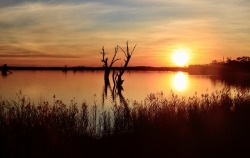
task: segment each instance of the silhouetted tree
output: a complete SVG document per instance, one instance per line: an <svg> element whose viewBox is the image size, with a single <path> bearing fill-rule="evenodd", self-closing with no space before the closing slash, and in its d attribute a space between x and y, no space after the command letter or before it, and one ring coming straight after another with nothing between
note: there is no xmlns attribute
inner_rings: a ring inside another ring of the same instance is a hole
<svg viewBox="0 0 250 158"><path fill-rule="evenodd" d="M246 63L250 62L250 57L246 56L242 56L244 57L239 57L238 56L237 61L241 63Z"/></svg>
<svg viewBox="0 0 250 158"><path fill-rule="evenodd" d="M113 65L116 61L120 60L121 59L116 59L116 56L118 52L118 46L115 47L115 52L111 61L109 65L108 61L108 57L106 55L109 53L106 53L104 47L102 48L102 52L99 52L102 54L102 58L101 61L103 62L104 74L104 81L103 96L103 103L104 105L104 100L107 96L107 93L108 89L111 89L109 78L109 76L111 69Z"/></svg>
<svg viewBox="0 0 250 158"><path fill-rule="evenodd" d="M117 93L119 97L122 104L126 105L126 101L123 96L121 92L123 90L122 85L123 82L122 77L127 67L131 57L136 47L136 44L134 47L132 51L130 53L128 42L126 42L126 51L122 48L120 46L116 46L115 48L115 52L111 61L110 65L108 65L108 57L106 57L107 53L105 51L103 46L101 54L102 54L102 59L101 61L105 64L103 65L104 69L104 80L103 99L103 104L104 102L104 98L108 97L107 96L108 89L110 89L112 96L113 101L116 100ZM113 65L117 60L121 60L120 59L116 59L116 56L118 52L118 49L121 49L122 52L124 52L126 59L124 60L125 62L123 66L117 71L116 72L113 68L112 80L113 78L113 88L111 88L109 80L109 75Z"/></svg>
<svg viewBox="0 0 250 158"><path fill-rule="evenodd" d="M137 43L132 50L131 52L129 49L129 45L127 40L126 45L126 52L122 47L118 46L122 51L125 55L126 59L124 59L125 63L121 68L116 75L114 79L116 83L116 85L118 89L118 93L120 93L120 92L123 88L122 89L122 85L124 81L123 79L122 81L122 77L127 67L133 53L137 45Z"/></svg>
<svg viewBox="0 0 250 158"><path fill-rule="evenodd" d="M105 56L109 53L106 53L103 46L102 51L103 52L99 52L102 54L102 58L101 61L105 64L103 65L104 71L104 75L105 83L108 82L109 82L109 76L111 68L116 61L120 60L121 59L116 59L116 57L118 50L118 46L115 47L115 52L112 59L110 63L110 65L108 65L108 57Z"/></svg>

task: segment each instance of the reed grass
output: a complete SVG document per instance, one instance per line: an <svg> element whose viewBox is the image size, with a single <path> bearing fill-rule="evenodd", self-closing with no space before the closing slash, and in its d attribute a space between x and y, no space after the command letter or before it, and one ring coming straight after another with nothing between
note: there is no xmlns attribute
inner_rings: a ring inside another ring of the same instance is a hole
<svg viewBox="0 0 250 158"><path fill-rule="evenodd" d="M140 102L136 101L132 101L128 103L114 104L111 110L99 110L98 106L95 101L93 105L88 105L84 102L80 106L72 100L70 105L66 105L60 100L55 99L53 103L49 103L45 101L35 104L28 99L19 91L15 100L7 100L0 98L0 151L1 157L72 157L76 156L91 157L107 156L112 157L211 157L221 157L240 156L245 154L249 155L250 147L250 95L249 91L239 92L232 92L228 89L211 93L202 94L201 96L195 95L188 98L180 97L173 93L167 98L161 93L153 94L149 94L144 101Z"/></svg>

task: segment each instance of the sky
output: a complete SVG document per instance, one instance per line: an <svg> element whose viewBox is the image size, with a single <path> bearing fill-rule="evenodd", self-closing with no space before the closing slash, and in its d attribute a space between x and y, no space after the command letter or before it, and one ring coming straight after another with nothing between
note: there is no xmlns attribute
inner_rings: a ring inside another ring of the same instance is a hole
<svg viewBox="0 0 250 158"><path fill-rule="evenodd" d="M229 0L225 1L217 0L0 0L0 65L7 63L8 65L21 66L102 66L100 52L103 46L111 59L115 46L118 45L125 48L127 40L131 49L137 44L137 46L132 56L129 66L175 66L172 60L172 54L177 49L183 49L188 50L189 61L188 64L205 64L209 63L213 60L222 60L223 58L233 58L250 55L250 0ZM119 58L124 59L124 55L120 50L118 53ZM120 60L115 64L122 65L125 60Z"/></svg>

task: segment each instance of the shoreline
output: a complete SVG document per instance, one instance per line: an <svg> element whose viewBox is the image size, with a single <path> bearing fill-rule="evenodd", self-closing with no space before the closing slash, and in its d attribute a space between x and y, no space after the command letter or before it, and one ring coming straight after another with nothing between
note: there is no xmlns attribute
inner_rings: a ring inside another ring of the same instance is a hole
<svg viewBox="0 0 250 158"><path fill-rule="evenodd" d="M9 65L8 70L53 70L70 71L86 71L84 70L96 71L105 70L105 68L103 67L88 67L84 66L68 67L28 67L24 66L18 67L14 66L10 66ZM187 71L187 67L160 67L142 66L135 66L131 67L127 67L126 70L131 71ZM120 70L123 68L119 67L113 67L109 69L112 70ZM1 67L0 67L1 70L3 68Z"/></svg>
<svg viewBox="0 0 250 158"><path fill-rule="evenodd" d="M239 76L237 75L244 76L250 76L250 69L247 67L235 67L224 65L190 65L187 67L160 67L142 66L138 66L128 67L124 70L129 71L168 71L177 72L179 71L186 72L190 75L208 75L229 76ZM103 67L87 67L83 66L69 67L21 67L9 66L7 71L15 70L36 71L64 71L62 72L73 71L75 72L80 71L103 71L106 69ZM109 69L112 70L120 70L123 68L121 67L113 67ZM2 70L2 67L0 67L0 70Z"/></svg>

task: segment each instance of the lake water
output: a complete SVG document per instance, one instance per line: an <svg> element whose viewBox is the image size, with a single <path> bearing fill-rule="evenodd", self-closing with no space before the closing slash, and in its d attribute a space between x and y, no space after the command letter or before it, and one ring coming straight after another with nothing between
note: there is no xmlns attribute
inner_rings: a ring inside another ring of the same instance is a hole
<svg viewBox="0 0 250 158"><path fill-rule="evenodd" d="M14 72L6 77L0 77L0 97L10 100L16 98L19 91L33 102L35 103L46 100L46 101L53 102L54 100L53 96L67 104L73 99L79 104L85 101L92 106L95 100L98 103L102 103L104 94L104 71L88 71L76 72L70 71L66 72L58 71L12 71ZM125 79L123 86L124 90L122 92L123 97L127 100L132 100L143 101L149 93L153 93L162 92L164 96L168 97L172 92L180 96L189 97L195 94L200 95L203 93L208 93L220 90L229 86L217 79L212 79L211 76L195 75L189 75L184 72L164 72L166 71L159 72L153 71L133 72L124 73L123 79ZM110 79L111 90L108 87L107 96L105 99L105 104L109 104L112 100L112 85L113 87L112 79Z"/></svg>

